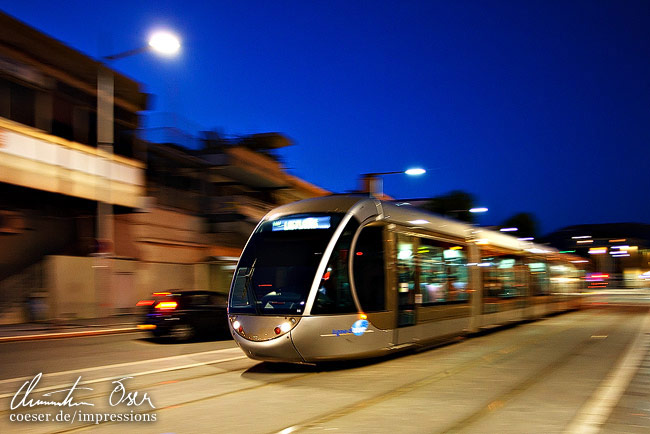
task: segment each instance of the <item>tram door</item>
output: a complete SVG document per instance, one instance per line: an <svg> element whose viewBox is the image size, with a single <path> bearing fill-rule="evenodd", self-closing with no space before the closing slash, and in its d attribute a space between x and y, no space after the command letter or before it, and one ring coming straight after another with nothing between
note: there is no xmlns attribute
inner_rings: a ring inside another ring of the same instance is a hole
<svg viewBox="0 0 650 434"><path fill-rule="evenodd" d="M415 297L416 287L416 268L415 255L416 247L415 245L416 239L408 235L397 233L397 242L396 274L397 304L397 329L410 326L415 325L416 321ZM405 340L401 338L409 333L398 333L397 343L401 343Z"/></svg>

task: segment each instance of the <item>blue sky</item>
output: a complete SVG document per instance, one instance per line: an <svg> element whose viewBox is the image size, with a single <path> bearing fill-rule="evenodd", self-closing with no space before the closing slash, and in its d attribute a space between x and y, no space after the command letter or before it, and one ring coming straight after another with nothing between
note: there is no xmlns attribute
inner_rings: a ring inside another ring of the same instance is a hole
<svg viewBox="0 0 650 434"><path fill-rule="evenodd" d="M481 217L481 224L497 224L518 211L533 212L545 233L570 224L637 221L649 223L647 154L650 137L650 1L354 1L75 1L0 1L1 10L93 57L124 51L142 45L153 28L172 28L182 37L182 56L165 60L148 53L115 62L114 68L142 83L146 92L153 93L153 111L177 113L198 129L217 129L228 135L275 131L288 135L296 145L281 152L292 173L336 193L356 189L360 173L399 170L418 165L430 170L418 179L394 174L383 179L385 192L397 198L432 197L458 188L474 194L491 212Z"/></svg>

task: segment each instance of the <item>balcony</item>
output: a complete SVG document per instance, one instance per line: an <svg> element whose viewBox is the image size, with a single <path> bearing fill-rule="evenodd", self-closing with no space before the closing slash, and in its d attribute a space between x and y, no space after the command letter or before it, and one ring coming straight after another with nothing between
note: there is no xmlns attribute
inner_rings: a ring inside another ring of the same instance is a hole
<svg viewBox="0 0 650 434"><path fill-rule="evenodd" d="M144 165L138 161L107 153L92 147L63 139L0 117L0 182L96 201L137 208L144 194Z"/></svg>

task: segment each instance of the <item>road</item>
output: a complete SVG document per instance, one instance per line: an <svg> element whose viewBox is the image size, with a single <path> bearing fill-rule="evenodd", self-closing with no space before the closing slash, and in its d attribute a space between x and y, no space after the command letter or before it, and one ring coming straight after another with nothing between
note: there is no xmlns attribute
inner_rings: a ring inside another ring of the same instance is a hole
<svg viewBox="0 0 650 434"><path fill-rule="evenodd" d="M89 431L102 433L123 432L154 433L274 433L313 432L366 433L524 433L599 432L590 428L603 426L602 432L647 432L650 427L650 317L645 306L630 307L609 305L563 314L453 342L445 346L386 359L318 367L268 364L247 359L231 340L173 344L150 341L144 333L0 344L0 432L23 432L36 433ZM75 403L95 404L60 407L52 405L10 409L16 391L40 372L44 374L28 396L34 399L63 401L66 391L45 398L43 394L69 388L81 377L73 393ZM11 420L28 414L50 416L50 421L30 422ZM148 416L149 421L116 421L116 417L131 418ZM56 421L51 419L66 414L76 420ZM99 414L105 421L79 421ZM123 378L124 394L113 381Z"/></svg>

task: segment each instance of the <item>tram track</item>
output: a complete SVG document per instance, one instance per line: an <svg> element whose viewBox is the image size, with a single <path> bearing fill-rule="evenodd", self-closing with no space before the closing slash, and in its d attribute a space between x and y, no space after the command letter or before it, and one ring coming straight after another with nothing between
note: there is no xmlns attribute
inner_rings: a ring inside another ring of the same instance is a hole
<svg viewBox="0 0 650 434"><path fill-rule="evenodd" d="M443 371L433 376L408 385L402 386L387 394L381 395L370 401L365 402L364 408L376 401L379 402L407 392L415 387L420 387L441 380L481 362L496 363L499 359L499 355L505 356L513 353L515 348L521 344L509 346L473 358L456 369ZM329 372L317 370L300 374L284 379L248 387L239 388L231 391L215 394L181 402L174 403L170 405L141 412L142 414L163 412L181 407L200 403L215 399L223 398L241 392L249 392L267 387L286 383L303 379L308 376ZM196 375L176 380L175 384L216 377L239 372L243 373L251 369L249 367L242 369L230 369L216 373ZM91 423L51 432L56 434L63 433L81 432L100 426L108 426L118 422L105 421L99 424ZM160 385L160 381L143 384L138 384L138 389L143 390ZM527 339L524 345L529 346L539 341L539 335ZM106 397L111 393L96 393L83 398L97 398ZM204 365L210 366L233 361L232 358ZM568 326L554 332L553 335L564 332L572 326ZM343 413L343 408L332 416Z"/></svg>
<svg viewBox="0 0 650 434"><path fill-rule="evenodd" d="M586 339L574 346L568 351L558 358L540 369L536 370L522 380L513 385L509 390L494 397L487 405L440 431L443 434L450 434L462 432L486 416L495 412L506 406L512 400L534 386L543 382L558 369L568 363L571 359L580 355L582 351L595 344L601 337L612 333L612 326L608 325L599 329L590 338ZM623 321L620 317L613 326L618 329Z"/></svg>
<svg viewBox="0 0 650 434"><path fill-rule="evenodd" d="M343 417L351 415L435 383L455 376L478 366L493 365L518 356L545 341L550 341L558 335L579 327L575 320L554 330L526 337L514 344L507 344L473 357L453 367L442 370L410 383L404 384L375 396L350 405L346 405L323 414L292 425L282 430L271 432L285 434L319 428L326 424ZM535 372L513 386L507 391L492 399L488 405L445 428L442 432L458 432L470 426L539 382L591 343L588 337L561 357L542 369ZM316 370L299 373L290 377L251 386L182 401L141 413L160 413L181 407L194 405L230 396L242 392L249 392L272 386L296 382L311 376L332 372L328 370ZM176 384L184 382L195 381L239 372L243 374L252 368L242 368L226 369L220 372L188 376L174 381ZM51 432L60 433L80 432L100 426L108 426L118 422L105 421L100 424L91 423ZM604 333L620 323L621 318L617 317L589 335ZM161 385L161 381L138 384L138 389L145 389ZM204 365L213 366L233 361L228 359ZM98 399L109 394L107 393L99 393L91 396ZM597 322L599 317L593 317L592 321Z"/></svg>
<svg viewBox="0 0 650 434"><path fill-rule="evenodd" d="M322 428L327 424L341 418L349 416L369 408L386 402L435 383L447 379L476 367L478 362L493 365L518 356L528 349L540 343L540 337L531 337L520 343L502 348L464 362L453 368L442 371L375 396L369 399L365 399L355 404L346 406L322 416L316 417L271 433L276 434L289 434ZM502 407L508 402L534 385L540 382L556 369L564 364L581 350L596 342L590 338L594 333L589 333L591 335L575 346L559 359L557 359L542 369L536 371L504 392L495 397L485 406L451 425L436 432L449 433L460 432L486 415ZM547 341L559 334L578 327L574 325L564 327L542 337ZM611 330L613 324L609 324L600 328L595 334L602 334L606 330ZM613 322L616 327L620 326L622 318L618 316Z"/></svg>

